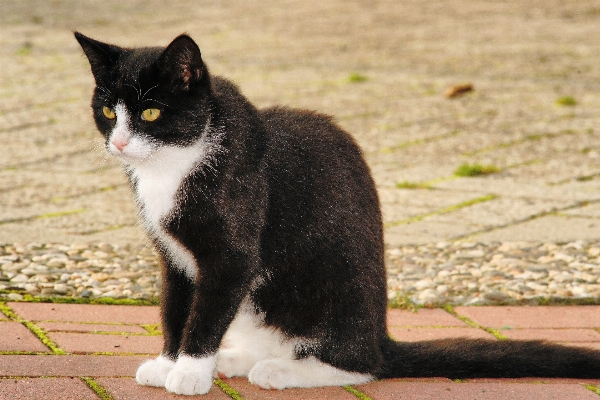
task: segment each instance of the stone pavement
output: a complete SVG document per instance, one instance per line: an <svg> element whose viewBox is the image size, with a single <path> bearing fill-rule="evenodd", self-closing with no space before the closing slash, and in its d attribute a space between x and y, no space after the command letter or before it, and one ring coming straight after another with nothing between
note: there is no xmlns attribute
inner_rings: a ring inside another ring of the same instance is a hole
<svg viewBox="0 0 600 400"><path fill-rule="evenodd" d="M119 165L107 157L90 115L89 100L94 85L89 67L70 31L77 29L93 37L122 45L165 45L180 32L189 32L198 42L211 72L232 78L258 106L278 104L315 109L331 114L361 143L378 185L386 224L387 247L445 240L566 242L600 236L600 68L600 9L596 0L533 0L503 3L467 0L434 3L391 0L372 1L282 2L271 0L258 3L236 0L213 2L180 1L166 5L163 1L125 2L115 0L38 2L24 0L3 2L0 6L0 133L0 242L83 242L138 243L146 241L138 226L132 200ZM455 172L462 164L497 167L498 173L473 177L456 177ZM450 100L444 96L447 87L462 83L472 83L474 91Z"/></svg>
<svg viewBox="0 0 600 400"><path fill-rule="evenodd" d="M134 399L190 398L168 394L163 389L138 386L132 377L142 361L159 353L162 341L157 307L144 306L91 305L12 302L1 306L0 322L0 399ZM388 316L389 333L397 340L412 341L450 337L501 339L542 339L572 345L600 349L600 306L575 306L571 307L462 307L443 309L422 309L415 313L406 310L390 309ZM443 378L429 379L392 379L351 387L334 387L311 389L264 390L249 384L244 378L218 380L204 399L371 399L376 400L399 399L597 399L600 392L600 380L554 379L479 379L456 382Z"/></svg>

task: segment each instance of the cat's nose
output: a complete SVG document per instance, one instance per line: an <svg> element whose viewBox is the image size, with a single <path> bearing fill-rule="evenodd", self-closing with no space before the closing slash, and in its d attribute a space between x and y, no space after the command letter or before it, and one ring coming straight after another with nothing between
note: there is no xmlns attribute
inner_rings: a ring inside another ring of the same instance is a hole
<svg viewBox="0 0 600 400"><path fill-rule="evenodd" d="M112 144L120 151L118 152L123 152L123 149L127 146L129 142L127 140L121 139L116 139L116 138L112 140Z"/></svg>

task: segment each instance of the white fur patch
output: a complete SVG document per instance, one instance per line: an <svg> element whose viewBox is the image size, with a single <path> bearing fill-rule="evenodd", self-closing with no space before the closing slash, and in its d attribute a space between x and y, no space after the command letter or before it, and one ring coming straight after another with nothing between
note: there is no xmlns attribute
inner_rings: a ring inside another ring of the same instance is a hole
<svg viewBox="0 0 600 400"><path fill-rule="evenodd" d="M297 360L293 360L278 358L260 361L253 367L248 376L249 381L265 389L281 389L294 387L299 388L303 388L327 386L338 386L362 384L371 381L374 377L368 374L363 374L345 371L334 367L318 360L314 357Z"/></svg>
<svg viewBox="0 0 600 400"><path fill-rule="evenodd" d="M197 265L193 254L179 242L164 230L162 224L165 218L177 211L177 195L184 180L197 168L210 168L213 154L221 150L219 144L221 134L214 131L209 139L208 122L201 136L195 143L184 147L169 145L161 145L141 134L132 131L130 124L130 116L125 107L120 101L115 108L116 123L108 142L108 150L124 162L136 183L136 193L141 217L146 230L155 238L166 252L169 259L175 266L184 272L189 279L194 280L197 274Z"/></svg>
<svg viewBox="0 0 600 400"><path fill-rule="evenodd" d="M139 367L136 373L136 380L140 385L160 387L164 387L169 373L175 366L175 362L161 355L153 360L148 360Z"/></svg>
<svg viewBox="0 0 600 400"><path fill-rule="evenodd" d="M156 149L149 160L145 163L131 167L132 175L137 183L137 197L140 204L140 213L146 229L155 237L167 252L173 264L184 272L192 280L196 279L197 269L196 261L191 252L165 231L161 223L174 209L176 205L176 196L184 180L198 165L205 156L204 142L201 138L193 145L183 148L171 146L164 146Z"/></svg>
<svg viewBox="0 0 600 400"><path fill-rule="evenodd" d="M246 299L241 305L239 310L224 336L217 360L217 371L220 376L228 377L239 376L248 376L249 381L265 389L282 389L292 387L313 387L349 385L367 383L375 378L371 375L345 371L324 363L313 357L297 360L295 349L304 342L300 339L287 339L279 329L263 326L262 316L255 313L250 301Z"/></svg>
<svg viewBox="0 0 600 400"><path fill-rule="evenodd" d="M165 387L169 392L187 395L205 394L210 390L213 380L213 372L216 362L216 355L206 357L198 358L183 354L181 354L175 364L175 366L168 375L166 380Z"/></svg>
<svg viewBox="0 0 600 400"><path fill-rule="evenodd" d="M277 329L262 326L262 318L254 312L253 307L246 299L240 306L239 310L223 338L221 348L218 353L217 372L225 377L242 376L247 376L254 365L259 361L275 357L291 359L295 357L296 340L289 340Z"/></svg>
<svg viewBox="0 0 600 400"><path fill-rule="evenodd" d="M122 102L118 102L114 110L116 117L116 121L115 126L112 131L108 143L108 149L111 153L119 158L126 164L134 164L147 159L151 154L153 150L153 146L151 142L144 138L134 134L131 129L130 122L130 116L126 108ZM117 145L124 146L121 150Z"/></svg>

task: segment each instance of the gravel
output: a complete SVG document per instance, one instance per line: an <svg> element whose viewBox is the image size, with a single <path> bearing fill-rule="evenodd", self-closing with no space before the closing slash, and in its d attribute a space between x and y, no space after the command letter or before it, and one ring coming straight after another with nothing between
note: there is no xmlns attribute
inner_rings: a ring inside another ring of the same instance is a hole
<svg viewBox="0 0 600 400"><path fill-rule="evenodd" d="M405 246L385 251L388 270L388 299L420 305L473 305L530 303L535 304L551 301L564 301L597 302L600 295L600 240L560 244L550 243L441 243L427 245ZM103 298L130 299L152 299L159 296L161 286L159 261L155 253L150 247L120 246L103 243L95 244L72 245L27 243L0 245L0 298L21 301L27 294L40 297L65 297L89 299Z"/></svg>

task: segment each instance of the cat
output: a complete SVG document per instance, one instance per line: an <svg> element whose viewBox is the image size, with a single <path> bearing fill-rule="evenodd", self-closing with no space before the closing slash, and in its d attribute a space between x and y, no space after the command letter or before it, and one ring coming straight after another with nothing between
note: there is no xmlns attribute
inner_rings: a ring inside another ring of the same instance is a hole
<svg viewBox="0 0 600 400"><path fill-rule="evenodd" d="M527 376L600 378L600 352L533 341L504 341L453 339L408 343L394 342L388 335L386 325L387 302L382 219L376 187L357 143L327 116L315 112L278 107L257 110L228 79L210 75L197 44L185 33L165 47L125 48L100 42L74 32L89 61L96 84L91 103L95 124L105 139L107 150L122 161L137 201L140 218L161 259L163 283L161 306L164 346L159 356L142 364L135 375L138 384L163 387L170 392L189 395L208 393L214 377L247 376L250 382L266 389L362 384L375 379L395 377L523 377Z"/></svg>

